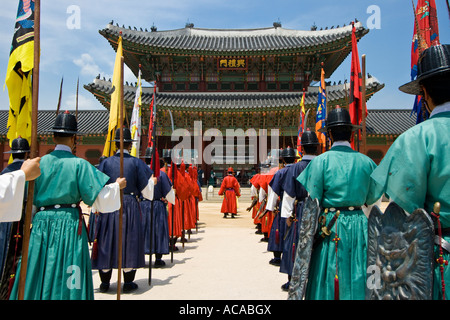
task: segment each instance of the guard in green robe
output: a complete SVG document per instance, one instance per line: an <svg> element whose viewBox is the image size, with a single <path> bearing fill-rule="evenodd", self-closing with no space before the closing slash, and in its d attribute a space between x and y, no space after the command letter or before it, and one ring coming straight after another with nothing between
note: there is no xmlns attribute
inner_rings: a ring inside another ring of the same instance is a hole
<svg viewBox="0 0 450 320"><path fill-rule="evenodd" d="M366 269L367 225L368 220L361 208L364 204L372 204L377 200L369 194L369 188L370 176L376 165L370 158L352 149L350 145L350 139L353 130L359 128L351 124L348 109L338 108L329 112L326 129L332 140L333 144L330 150L314 158L297 179L305 188L313 199L317 198L322 209L320 220L326 226L339 210L340 214L331 230L331 234L318 244L313 250L305 298L311 300L329 300L333 299L352 300L365 299Z"/></svg>
<svg viewBox="0 0 450 320"><path fill-rule="evenodd" d="M375 183L374 189L380 194L384 193L407 212L412 213L415 209L422 208L431 213L436 202L440 203L441 207L439 217L440 225L443 238L443 258L442 263L438 263L440 251L439 245L435 245L435 267L433 295L433 299L443 299L443 284L448 288L450 284L450 267L444 263L450 261L450 190L450 90L450 45L440 45L431 47L423 52L418 62L418 75L417 79L400 87L401 91L409 94L422 96L422 101L430 114L430 118L411 128L398 137L392 145L378 167L373 173L371 177ZM436 235L439 236L439 224L435 216L431 215L435 223ZM449 289L444 291L446 300L450 298ZM444 282L442 284L441 267L444 274Z"/></svg>
<svg viewBox="0 0 450 320"><path fill-rule="evenodd" d="M115 206L120 206L120 201L115 198L126 184L125 180L118 180L115 184L105 185L109 177L99 171L87 161L73 155L71 151L75 144L77 132L77 123L74 116L66 112L58 115L53 128L54 139L57 144L54 151L47 155L43 156L40 163L41 175L35 182L33 202L37 209L32 221L24 296L25 300L82 300L94 298L92 274L87 234L79 204L82 200L87 205L103 208L103 204L111 209ZM18 294L19 276L17 276L10 298L15 300Z"/></svg>

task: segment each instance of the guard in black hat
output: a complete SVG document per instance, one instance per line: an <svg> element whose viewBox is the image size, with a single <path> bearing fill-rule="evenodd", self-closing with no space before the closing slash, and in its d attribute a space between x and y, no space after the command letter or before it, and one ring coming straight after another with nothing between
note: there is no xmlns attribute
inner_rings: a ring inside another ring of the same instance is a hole
<svg viewBox="0 0 450 320"><path fill-rule="evenodd" d="M328 223L338 211L340 212L333 228L338 230L340 238L336 251L336 244L333 240L334 236L326 237L317 248L315 248L312 255L305 299L318 300L334 299L335 295L335 283L338 281L340 299L365 299L366 261L367 249L365 240L367 236L367 219L362 209L363 204L373 204L377 199L369 195L370 175L376 167L375 162L365 155L353 150L350 143L353 131L360 127L351 124L349 113L347 109L337 108L329 112L326 127L333 143L330 150L321 154L313 159L300 174L297 178L312 198L317 199L322 210L319 216L321 223ZM337 270L340 274L336 275L336 262L340 263ZM319 223L318 231L323 227ZM349 251L343 248L352 248ZM296 270L295 266L292 270Z"/></svg>
<svg viewBox="0 0 450 320"><path fill-rule="evenodd" d="M289 287L292 273L294 257L293 259L295 246L298 242L298 238L300 229L300 223L302 215L303 203L308 193L303 186L297 179L301 173L316 156L320 154L321 148L319 148L320 143L315 132L308 130L301 135L302 160L289 167L288 171L282 184L283 196L283 201L280 208L280 215L284 220L286 224L285 236L282 249L282 253L280 267L280 272L288 275L288 282L281 286L282 290L287 291Z"/></svg>
<svg viewBox="0 0 450 320"><path fill-rule="evenodd" d="M344 108L337 107L329 112L326 123L325 127L318 130L319 132L323 132L334 129L343 129L339 131L354 131L362 128L360 125L352 125L350 115L348 110Z"/></svg>
<svg viewBox="0 0 450 320"><path fill-rule="evenodd" d="M160 176L157 178L158 182L155 187L154 192L154 200L149 200L142 197L140 203L143 215L143 222L145 242L144 251L145 249L145 254L155 254L155 267L162 267L166 264L162 259L162 255L169 254L169 235L168 214L166 204L168 203L175 204L175 196L171 181L166 173L162 170L160 170ZM145 159L146 164L150 167L152 155L152 147L148 147L145 152L144 156L140 157ZM167 152L163 151L163 156L167 156ZM153 209L153 216L151 214Z"/></svg>
<svg viewBox="0 0 450 320"><path fill-rule="evenodd" d="M416 80L407 83L399 88L403 92L413 95L421 95L425 106L430 113L430 117L401 134L394 142L372 175L373 188L380 196L384 193L388 193L390 199L407 212L411 213L418 208L425 209L432 217L434 211L436 234L442 233L438 242L443 246L435 245L433 249L435 253L433 259L428 262L434 264L434 277L432 293L432 298L440 300L450 298L448 290L444 290L444 285L450 283L450 266L445 265L445 261L450 261L450 253L443 247L450 242L450 234L443 231L450 228L450 146L450 44L431 46L421 54L418 61L418 75ZM437 216L434 207L436 203L440 203L440 212Z"/></svg>
<svg viewBox="0 0 450 320"><path fill-rule="evenodd" d="M135 141L136 140L133 140L131 136L131 132L129 128L124 127L123 130L123 143L127 145ZM121 128L117 129L116 128L114 140L112 140L113 142L120 143L120 129ZM120 145L120 144L118 144L117 146L119 149ZM127 147L126 149L128 149Z"/></svg>
<svg viewBox="0 0 450 320"><path fill-rule="evenodd" d="M123 292L129 292L135 290L138 286L134 281L136 269L145 267L144 236L139 202L139 198L153 199L154 187L157 183L152 171L143 161L129 154L132 144L131 131L127 128L123 128L123 170L127 183L124 193L122 206L123 214L123 225L127 227L123 231L123 250L122 265L124 276ZM96 241L99 249L97 255L92 258L92 269L98 269L101 282L100 292L105 292L109 290L112 269L118 268L117 252L119 217L119 209L113 213L101 213L96 232ZM114 141L118 150L115 155L104 159L99 165L98 169L110 177L110 181L117 179L120 175L120 128L116 130Z"/></svg>
<svg viewBox="0 0 450 320"><path fill-rule="evenodd" d="M9 154L27 155L30 151L30 148L29 144L27 140L19 136L19 137L13 140L11 144L11 150L4 153Z"/></svg>
<svg viewBox="0 0 450 320"><path fill-rule="evenodd" d="M26 206L26 198L27 194L25 192L23 200L22 215L21 221L0 223L0 300L7 300L9 297L9 291L8 289L11 276L14 277L16 264L21 254L23 229L23 219ZM19 170L29 154L30 150L29 144L27 140L19 136L11 142L11 150L3 153L7 154L11 154L13 160L0 174L1 175Z"/></svg>
<svg viewBox="0 0 450 320"><path fill-rule="evenodd" d="M281 216L279 213L282 206L284 189L283 191L283 182L289 169L299 157L297 154L296 150L289 146L281 151L281 156L285 165L285 166L276 172L269 183L266 208L265 209L265 214L272 214L274 215L269 235L268 244L268 251L273 252L273 257L269 262L271 265L280 266L283 249L284 237L286 226L286 218Z"/></svg>

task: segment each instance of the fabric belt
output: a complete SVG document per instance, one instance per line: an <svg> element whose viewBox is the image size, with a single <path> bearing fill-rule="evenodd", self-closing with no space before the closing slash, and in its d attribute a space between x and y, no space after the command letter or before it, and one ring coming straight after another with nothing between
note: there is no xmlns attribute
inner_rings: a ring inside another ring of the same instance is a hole
<svg viewBox="0 0 450 320"><path fill-rule="evenodd" d="M140 198L141 203L143 201L159 201L164 202L164 198L150 200L145 198Z"/></svg>
<svg viewBox="0 0 450 320"><path fill-rule="evenodd" d="M234 191L234 188L227 188L224 190L230 191Z"/></svg>
<svg viewBox="0 0 450 320"><path fill-rule="evenodd" d="M75 204L59 204L44 206L39 207L39 211L51 210L58 209L64 209L69 208L78 209L79 217L78 231L78 235L81 235L81 229L83 224L84 224L86 228L85 221L84 222L82 210L78 202L78 204L73 203Z"/></svg>
<svg viewBox="0 0 450 320"><path fill-rule="evenodd" d="M348 211L361 210L361 206L348 206L344 207L335 207L325 208L323 209L327 209L331 212L338 211Z"/></svg>
<svg viewBox="0 0 450 320"><path fill-rule="evenodd" d="M51 210L63 208L76 208L80 206L77 204L54 204L56 205L51 205L39 207L39 211Z"/></svg>

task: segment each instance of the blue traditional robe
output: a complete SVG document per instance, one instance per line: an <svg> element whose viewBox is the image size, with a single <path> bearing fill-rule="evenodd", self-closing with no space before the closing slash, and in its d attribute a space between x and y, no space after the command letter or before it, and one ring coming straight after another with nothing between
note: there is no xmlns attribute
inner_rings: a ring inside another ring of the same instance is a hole
<svg viewBox="0 0 450 320"><path fill-rule="evenodd" d="M141 191L146 188L153 173L147 165L141 160L124 152L123 171L123 177L125 177L127 182L126 187L123 191L123 200L122 209L123 215L122 250L122 268L140 268L145 266L144 241L144 237L142 225L143 218L140 206L138 200L141 195ZM119 215L120 209L112 213L99 213L100 217L96 225L96 233L97 251L92 257L92 269L105 270L113 268L118 268L118 256ZM120 176L120 154L119 153L106 159L101 162L98 169L109 177L108 183L115 182Z"/></svg>
<svg viewBox="0 0 450 320"><path fill-rule="evenodd" d="M290 166L283 183L283 187L284 193L283 197L285 201L281 207L281 215L286 217L285 219L295 213L296 221L293 221L290 228L286 232L285 239L283 243L283 252L280 267L280 272L292 275L292 271L295 257L295 250L298 243L298 239L302 214L302 207L304 199L306 198L308 194L304 187L297 179L301 172L304 170L311 160L310 156L304 156L302 160ZM292 208L287 209L287 202L292 198Z"/></svg>
<svg viewBox="0 0 450 320"><path fill-rule="evenodd" d="M140 203L143 215L143 229L145 240L145 245L144 250L146 255L152 253L161 254L169 254L169 236L168 215L167 206L163 201L172 190L172 184L169 178L165 172L160 171L160 175L158 178L158 182L154 189L154 200L148 200L144 198ZM153 225L152 249L150 253L151 225ZM152 217L151 215L152 205L154 205ZM153 220L151 222L151 216Z"/></svg>
<svg viewBox="0 0 450 320"><path fill-rule="evenodd" d="M288 164L283 168L282 168L275 173L272 179L269 183L271 189L277 197L280 197L279 206L280 212L276 214L272 223L268 244L268 251L275 252L282 252L283 250L284 236L286 228L286 217L281 217L281 210L284 190L283 189L283 184L287 173L292 164ZM269 197L271 196L269 191Z"/></svg>

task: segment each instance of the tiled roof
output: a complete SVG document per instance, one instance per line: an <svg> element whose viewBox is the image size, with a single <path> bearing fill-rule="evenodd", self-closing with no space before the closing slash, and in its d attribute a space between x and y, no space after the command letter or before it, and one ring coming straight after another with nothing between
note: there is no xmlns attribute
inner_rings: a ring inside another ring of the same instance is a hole
<svg viewBox="0 0 450 320"><path fill-rule="evenodd" d="M105 110L78 110L78 130L82 133L101 135L106 133L108 127L109 117L109 112ZM56 116L56 110L39 110L38 115L38 135L52 134L49 130L53 127ZM6 128L8 117L8 111L0 110L0 135L2 136L7 134L7 128ZM69 111L74 115L76 111ZM60 110L63 112L66 110Z"/></svg>
<svg viewBox="0 0 450 320"><path fill-rule="evenodd" d="M371 110L369 109L366 121L367 134L372 135L398 135L415 125L415 117L411 115L411 110L407 109L383 109ZM106 110L90 110L92 111L81 110L78 114L79 131L83 133L101 135L106 133L109 119L109 112ZM48 134L54 123L55 117L55 111L45 110L38 111L38 135ZM0 136L5 136L7 132L6 126L8 115L8 111L0 110ZM69 112L74 114L74 110Z"/></svg>
<svg viewBox="0 0 450 320"><path fill-rule="evenodd" d="M325 30L317 30L311 31L286 29L278 26L277 27L254 29L207 29L188 27L182 29L163 31L153 31L151 32L117 26L109 23L104 29L99 31L106 39L112 36L117 38L121 31L124 40L143 46L164 49L172 49L196 52L231 52L241 54L252 52L265 52L273 50L286 50L297 49L305 51L311 50L316 47L330 44L342 39L350 39L352 30L352 25ZM363 35L370 31L364 28L361 22L356 22L355 27L357 32Z"/></svg>
<svg viewBox="0 0 450 320"><path fill-rule="evenodd" d="M203 110L228 111L228 110L253 111L261 111L261 109L282 108L288 109L298 107L302 96L302 92L161 92L157 94L157 105L161 108L165 108L177 110L188 109L192 111ZM349 88L349 83L327 86L327 101L332 104L346 99L346 93ZM94 94L99 93L109 96L113 91L111 82L96 78L93 83L84 86L84 88ZM366 82L367 101L375 92L381 90L384 86L375 77L369 77ZM305 107L311 107L317 105L318 93L318 87L310 86L305 96ZM130 86L124 86L124 100L129 103L134 103L136 87ZM153 93L153 88L143 88L142 99L143 104L150 104ZM96 95L97 99L108 109L110 105Z"/></svg>
<svg viewBox="0 0 450 320"><path fill-rule="evenodd" d="M381 134L398 135L402 133L412 127L416 124L416 117L413 115L411 115L411 110L405 109L379 109L375 110L368 110L368 116L366 122L366 126L367 134L375 134L373 135Z"/></svg>

